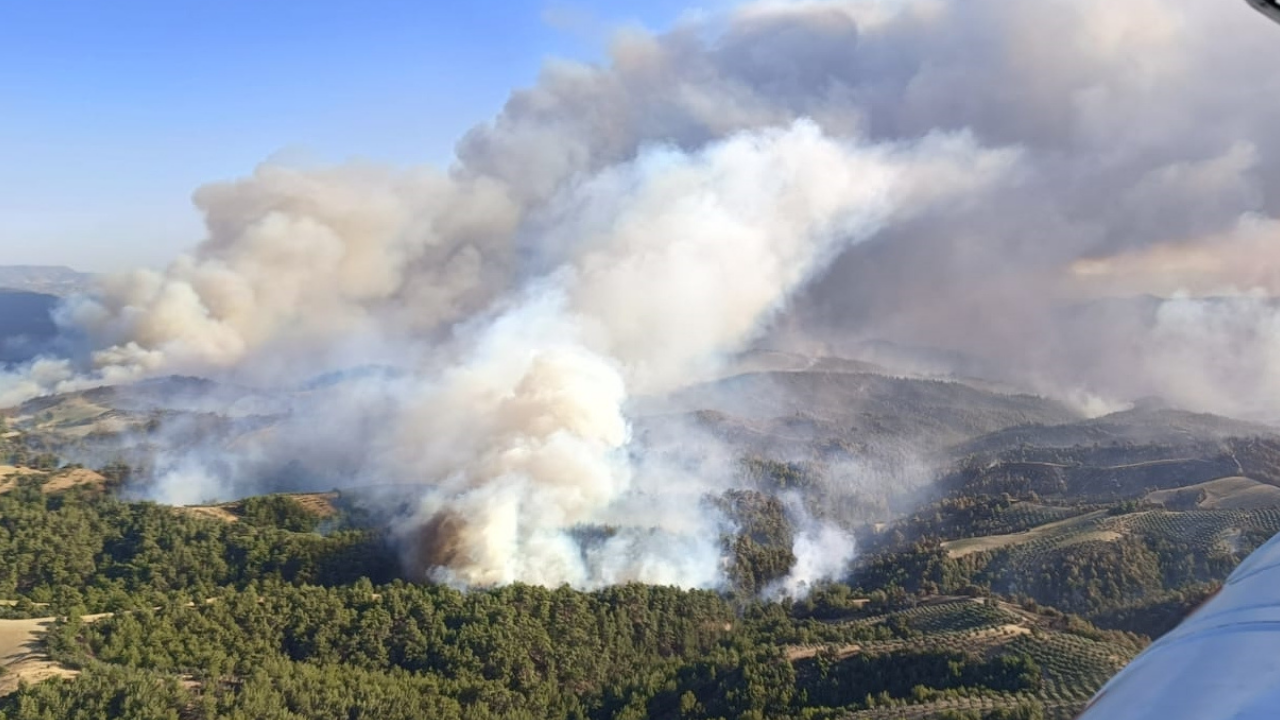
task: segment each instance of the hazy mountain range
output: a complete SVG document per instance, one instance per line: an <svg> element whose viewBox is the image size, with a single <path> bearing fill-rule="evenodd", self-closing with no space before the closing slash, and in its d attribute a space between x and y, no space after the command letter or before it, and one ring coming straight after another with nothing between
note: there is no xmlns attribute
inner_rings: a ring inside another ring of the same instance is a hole
<svg viewBox="0 0 1280 720"><path fill-rule="evenodd" d="M0 267L0 289L21 291L56 296L64 296L87 290L94 276L92 274L80 272L64 266L47 266L9 265Z"/></svg>

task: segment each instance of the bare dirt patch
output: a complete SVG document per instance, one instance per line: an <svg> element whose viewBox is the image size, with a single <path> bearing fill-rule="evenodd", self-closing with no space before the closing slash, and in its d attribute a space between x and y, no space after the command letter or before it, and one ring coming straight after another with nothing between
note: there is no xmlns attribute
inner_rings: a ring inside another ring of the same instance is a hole
<svg viewBox="0 0 1280 720"><path fill-rule="evenodd" d="M47 494L67 490L75 487L88 486L101 488L107 480L100 474L91 470L78 468L56 472L40 489Z"/></svg>
<svg viewBox="0 0 1280 720"><path fill-rule="evenodd" d="M230 523L239 521L239 517L234 513L225 505L206 505L204 506L183 506L173 508L178 512L192 516L221 521Z"/></svg>
<svg viewBox="0 0 1280 720"><path fill-rule="evenodd" d="M22 476L27 475L43 475L43 472L19 466L5 465L0 465L0 493L4 493L12 490L17 486L17 479Z"/></svg>
<svg viewBox="0 0 1280 720"><path fill-rule="evenodd" d="M55 617L18 620L0 620L0 664L6 671L0 678L0 695L6 695L15 691L22 682L33 684L54 677L72 677L79 673L52 661L45 653L42 637L55 621Z"/></svg>
<svg viewBox="0 0 1280 720"><path fill-rule="evenodd" d="M44 636L56 621L55 616L30 619L0 620L0 665L5 671L0 677L0 696L7 695L17 690L21 683L33 684L55 677L69 678L78 675L80 671L65 667L54 661L47 655L43 641ZM91 622L114 615L112 612L81 616L83 621Z"/></svg>
<svg viewBox="0 0 1280 720"><path fill-rule="evenodd" d="M308 512L320 517L329 517L339 513L334 503L340 496L338 492L329 492L325 493L312 493L294 494L288 495Z"/></svg>
<svg viewBox="0 0 1280 720"><path fill-rule="evenodd" d="M793 646L786 649L785 657L789 661L794 662L815 657L820 653L828 650L831 646ZM855 643L834 648L837 659L843 659L862 652L863 646Z"/></svg>
<svg viewBox="0 0 1280 720"><path fill-rule="evenodd" d="M1032 634L1031 629L1022 625L1016 624L1006 624L983 631L981 637L991 638L1008 637L1013 637Z"/></svg>
<svg viewBox="0 0 1280 720"><path fill-rule="evenodd" d="M22 473L23 469L14 466L6 465L0 465L0 493L6 492L12 489L16 484L14 478L17 475Z"/></svg>
<svg viewBox="0 0 1280 720"><path fill-rule="evenodd" d="M56 471L52 474L47 472L18 466L0 465L0 493L11 491L16 487L18 478L27 475L48 478L41 486L41 491L47 494L58 492L81 486L103 487L106 481L102 475L94 471L82 468L74 468Z"/></svg>

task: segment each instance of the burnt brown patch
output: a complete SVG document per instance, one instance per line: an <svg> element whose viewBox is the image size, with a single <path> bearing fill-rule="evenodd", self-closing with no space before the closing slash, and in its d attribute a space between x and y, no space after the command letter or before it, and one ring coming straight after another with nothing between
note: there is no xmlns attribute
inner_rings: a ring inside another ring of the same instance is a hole
<svg viewBox="0 0 1280 720"><path fill-rule="evenodd" d="M463 561L463 542L462 538L466 525L465 519L456 512L445 510L439 512L418 529L415 546L417 570L424 576L435 567L455 567Z"/></svg>

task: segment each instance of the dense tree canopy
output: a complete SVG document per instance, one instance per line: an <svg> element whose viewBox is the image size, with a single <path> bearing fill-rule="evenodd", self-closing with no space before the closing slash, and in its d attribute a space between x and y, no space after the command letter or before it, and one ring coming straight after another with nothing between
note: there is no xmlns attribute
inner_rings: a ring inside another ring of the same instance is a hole
<svg viewBox="0 0 1280 720"><path fill-rule="evenodd" d="M801 492L815 513L825 503L821 465L752 459L742 462L743 487L709 499L731 521L722 539L728 584L714 592L627 585L594 592L523 586L470 590L403 581L395 549L358 508L323 516L289 496L248 497L220 516L118 498L98 486L51 492L38 463L57 469L58 461L11 442L4 446L32 469L0 492L0 594L7 617L60 616L45 642L52 658L79 675L23 687L0 700L1 718L281 718L564 718L568 719L871 718L912 706L917 716L963 720L1030 720L1071 717L1105 679L1202 600L1247 552L1280 527L1280 509L1168 511L1128 497L1110 501L1093 494L1073 502L1038 495L1071 478L1055 470L1029 483L1014 466L960 465L960 480L931 503L889 528L856 527L863 554L846 581L820 585L800 600L768 600L768 592L795 564L791 493ZM131 469L118 463L102 469L108 486L128 481Z"/></svg>

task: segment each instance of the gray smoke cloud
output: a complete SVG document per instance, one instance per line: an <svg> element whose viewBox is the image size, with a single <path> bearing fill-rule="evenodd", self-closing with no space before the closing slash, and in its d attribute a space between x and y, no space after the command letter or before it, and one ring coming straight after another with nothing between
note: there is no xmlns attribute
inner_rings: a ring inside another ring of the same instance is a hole
<svg viewBox="0 0 1280 720"><path fill-rule="evenodd" d="M162 272L140 271L106 280L96 294L66 303L59 321L86 349L81 358L45 359L0 380L0 405L40 394L178 373L268 388L291 388L324 373L371 365L393 368L291 398L288 417L245 439L216 463L180 453L159 463L158 497L188 502L240 491L266 467L303 455L340 477L415 486L421 502L401 532L418 573L462 584L531 582L589 587L630 580L710 587L720 582L719 518L697 499L722 481L714 471L641 454L632 436L633 403L713 375L725 358L756 343L861 348L869 338L946 350L998 375L1099 408L1151 393L1197 408L1266 415L1280 398L1269 368L1280 317L1272 300L1279 150L1280 78L1255 73L1280 59L1280 39L1242 3L1139 0L910 0L896 1L758 2L656 34L632 30L618 35L604 64L551 63L533 87L515 92L499 116L465 135L448 170L351 165L315 170L265 164L247 178L197 190L208 239ZM781 584L793 589L833 571L850 549L842 532L814 520L799 534L797 573ZM589 526L610 532L584 540Z"/></svg>
<svg viewBox="0 0 1280 720"><path fill-rule="evenodd" d="M1272 130L1280 118L1278 78L1254 68L1280 60L1276 30L1243 3L1146 1L1013 3L979 0L975 2L907 3L870 25L861 25L839 86L873 138L898 139L940 129L965 128L989 146L1020 148L1021 172L970 197L970 204L924 214L847 253L801 297L778 342L823 340L833 351L858 352L860 340L890 340L904 347L947 348L971 359L964 370L1006 379L1075 401L1082 409L1100 412L1150 394L1190 408L1275 420L1279 400L1270 368L1277 316L1273 302L1280 147Z"/></svg>
<svg viewBox="0 0 1280 720"><path fill-rule="evenodd" d="M612 167L554 197L536 225L571 257L475 327L476 336L461 339L467 353L405 402L387 455L395 460L395 475L431 478L414 529L426 529L419 564L438 577L472 586L518 581L586 586L632 581L711 586L720 578L718 539L697 496L710 488L706 477L684 476L682 493L653 475L679 473L677 468L638 467L624 455L629 439L627 400L633 394L663 394L711 370L716 362L746 346L789 296L845 244L859 241L916 208L944 201L964 186L1004 172L1012 157L978 148L967 137L939 136L908 145L868 146L829 139L812 123L801 122L784 129L738 133L691 154L669 149L642 152L636 160ZM600 523L616 529L599 547L585 553L570 531Z"/></svg>

